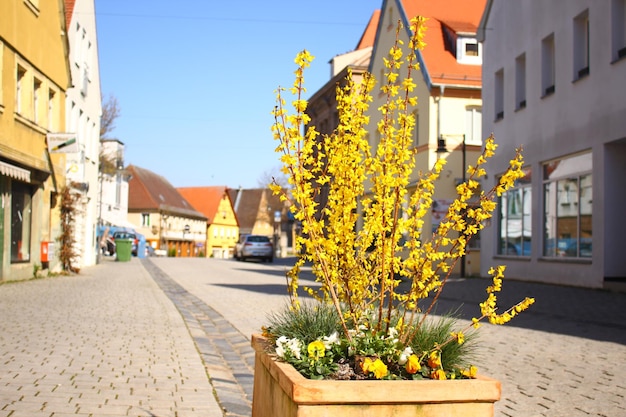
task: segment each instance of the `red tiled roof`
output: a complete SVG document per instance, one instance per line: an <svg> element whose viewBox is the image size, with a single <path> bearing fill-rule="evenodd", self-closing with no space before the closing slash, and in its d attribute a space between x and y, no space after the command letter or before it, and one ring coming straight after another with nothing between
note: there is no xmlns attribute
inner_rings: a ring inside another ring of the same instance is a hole
<svg viewBox="0 0 626 417"><path fill-rule="evenodd" d="M76 0L64 0L65 6L65 12L66 28L69 28Z"/></svg>
<svg viewBox="0 0 626 417"><path fill-rule="evenodd" d="M146 169L131 165L126 169L131 176L129 183L129 194L128 209L135 212L144 210L149 211L160 211L175 214L183 217L200 218L205 219L206 217L192 206L165 178Z"/></svg>
<svg viewBox="0 0 626 417"><path fill-rule="evenodd" d="M178 192L198 211L205 215L210 223L215 219L221 201L224 195L230 200L230 196L226 186L206 186L204 187L187 187L177 188ZM233 205L231 200L231 202L231 208Z"/></svg>
<svg viewBox="0 0 626 417"><path fill-rule="evenodd" d="M417 15L427 17L425 38L426 46L422 53L426 68L433 84L451 84L481 87L481 65L472 65L460 64L450 49L446 44L444 32L445 26L454 32L461 34L475 34L484 10L486 0L401 0L408 21Z"/></svg>
<svg viewBox="0 0 626 417"><path fill-rule="evenodd" d="M372 15L359 41L355 50L357 50L372 46L374 45L376 33L380 17L380 10L375 10Z"/></svg>

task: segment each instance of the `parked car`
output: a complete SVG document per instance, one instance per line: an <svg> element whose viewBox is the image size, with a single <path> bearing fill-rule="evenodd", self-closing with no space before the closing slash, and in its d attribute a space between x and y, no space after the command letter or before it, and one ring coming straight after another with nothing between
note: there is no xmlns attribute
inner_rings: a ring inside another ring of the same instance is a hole
<svg viewBox="0 0 626 417"><path fill-rule="evenodd" d="M135 256L137 256L138 246L139 241L137 235L131 232L121 231L117 231L113 233L113 238L114 240L123 239L130 239L132 240L131 245L131 254Z"/></svg>
<svg viewBox="0 0 626 417"><path fill-rule="evenodd" d="M261 235L243 235L240 240L236 245L234 255L235 259L243 261L247 259L254 258L268 261L269 262L273 262L273 245L269 237Z"/></svg>

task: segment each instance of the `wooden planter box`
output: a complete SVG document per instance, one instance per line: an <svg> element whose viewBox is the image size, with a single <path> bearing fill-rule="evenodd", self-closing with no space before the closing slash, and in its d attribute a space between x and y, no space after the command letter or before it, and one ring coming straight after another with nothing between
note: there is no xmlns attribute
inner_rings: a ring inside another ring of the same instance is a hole
<svg viewBox="0 0 626 417"><path fill-rule="evenodd" d="M481 376L476 379L439 381L435 380L405 381L347 381L311 380L304 377L289 364L275 361L266 351L267 341L260 335L252 335L252 345L255 350L255 366L252 417L375 417L386 416L407 417L494 417L494 403L500 399L501 386L499 381Z"/></svg>

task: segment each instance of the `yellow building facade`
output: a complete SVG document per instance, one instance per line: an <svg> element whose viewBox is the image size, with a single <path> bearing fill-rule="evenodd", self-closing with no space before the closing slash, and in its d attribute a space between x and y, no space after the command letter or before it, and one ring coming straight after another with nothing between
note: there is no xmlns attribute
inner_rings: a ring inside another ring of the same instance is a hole
<svg viewBox="0 0 626 417"><path fill-rule="evenodd" d="M63 132L65 128L65 92L70 83L67 40L64 17L64 5L62 0L3 0L0 5L0 191L2 202L0 209L0 280L24 279L33 276L35 268L44 267L56 268L58 262L54 254L56 239L60 234L59 195L65 183L64 169L65 161L64 155L49 148L47 138L50 133ZM46 251L42 250L42 242L51 242Z"/></svg>
<svg viewBox="0 0 626 417"><path fill-rule="evenodd" d="M231 258L234 252L234 248L239 236L239 226L231 203L226 192L220 200L215 218L208 224L207 235L207 257Z"/></svg>

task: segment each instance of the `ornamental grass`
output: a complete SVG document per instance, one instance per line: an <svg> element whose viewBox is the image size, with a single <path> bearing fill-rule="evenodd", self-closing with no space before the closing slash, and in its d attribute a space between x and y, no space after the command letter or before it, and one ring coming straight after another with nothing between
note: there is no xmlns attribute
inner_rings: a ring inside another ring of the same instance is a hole
<svg viewBox="0 0 626 417"><path fill-rule="evenodd" d="M269 326L263 329L278 359L291 363L305 376L316 379L440 379L473 378L477 370L469 361L477 348L474 330L484 320L496 324L504 324L535 301L529 297L502 312L497 305L497 294L501 289L505 266L497 266L489 270L494 282L486 290L488 298L480 305L481 315L463 327L453 314L439 318L431 317L438 299L458 260L466 254L467 244L493 216L497 198L523 176L523 158L521 149L516 150L507 169L491 190L481 190L479 179L486 177L484 165L495 153L497 146L493 137L487 138L482 152L475 164L467 167L467 180L456 187L457 196L433 234L424 231L425 218L431 213L435 183L447 161L438 159L430 171L419 173L417 181L411 177L415 170L415 148L411 147L415 120L412 110L417 106L414 76L419 74L417 51L424 48L424 18L418 17L410 21L410 38L406 49L399 38L401 23L397 28L396 41L384 61L386 71L379 88L387 101L377 110L381 117L375 128L380 141L374 150L368 143L369 107L375 82L374 75L366 73L360 83L354 83L350 71L344 84L336 87L338 126L331 135L322 135L310 123L305 99L304 72L314 58L305 49L296 56L295 82L288 92L292 95L292 111L287 110L285 89L278 88L272 129L282 164L290 185L288 190L274 183L269 187L287 202L302 231L294 245L299 258L287 275L291 303L285 309L269 316ZM305 289L312 298L301 302L297 292L301 267L309 263L319 287Z"/></svg>

